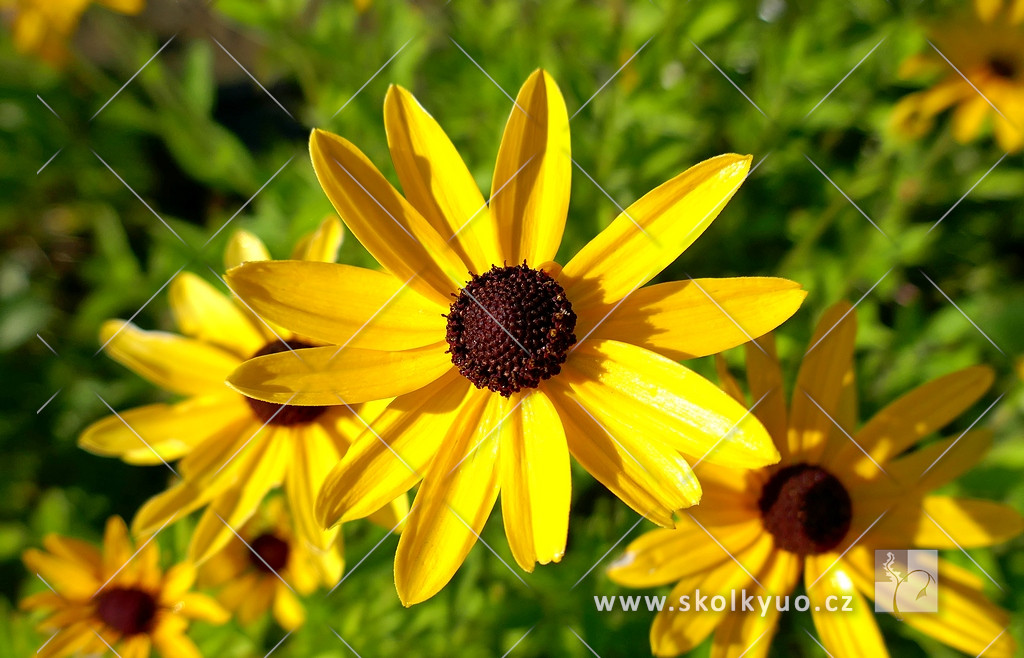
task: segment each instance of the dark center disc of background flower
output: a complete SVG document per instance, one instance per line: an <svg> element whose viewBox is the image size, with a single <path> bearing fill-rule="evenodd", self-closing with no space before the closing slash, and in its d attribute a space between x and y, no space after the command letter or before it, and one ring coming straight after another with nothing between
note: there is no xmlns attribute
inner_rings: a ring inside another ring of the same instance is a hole
<svg viewBox="0 0 1024 658"><path fill-rule="evenodd" d="M446 337L452 361L461 374L480 388L487 388L506 397L524 388L535 388L541 381L558 374L570 348L576 341L575 333L576 316L563 288L545 272L528 267L524 265L495 267L485 273L473 276L456 297L448 312Z"/></svg>
<svg viewBox="0 0 1024 658"><path fill-rule="evenodd" d="M281 426L290 426L308 423L316 419L326 411L328 407L318 406L306 406L282 405L246 397L247 402L257 417L265 423ZM295 339L286 341L275 340L266 344L253 354L250 358L283 352L289 349L296 350L315 346Z"/></svg>
<svg viewBox="0 0 1024 658"><path fill-rule="evenodd" d="M271 533L264 533L256 538L251 544L250 560L255 567L268 573L272 571L279 573L287 564L290 551L289 545L283 540Z"/></svg>
<svg viewBox="0 0 1024 658"><path fill-rule="evenodd" d="M804 464L796 464L782 469L775 473L763 488L759 504L766 529L773 535L779 548L802 555L823 553L836 547L842 542L850 527L852 516L851 500L845 488L838 479L820 467Z"/></svg>
<svg viewBox="0 0 1024 658"><path fill-rule="evenodd" d="M141 590L129 588L113 588L101 592L97 597L97 614L105 625L126 636L130 636L149 631L156 614L157 606L156 601L152 595Z"/></svg>
<svg viewBox="0 0 1024 658"><path fill-rule="evenodd" d="M989 69L998 76L1007 79L1014 78L1018 69L1018 65L1014 57L1004 55L994 55L989 60Z"/></svg>

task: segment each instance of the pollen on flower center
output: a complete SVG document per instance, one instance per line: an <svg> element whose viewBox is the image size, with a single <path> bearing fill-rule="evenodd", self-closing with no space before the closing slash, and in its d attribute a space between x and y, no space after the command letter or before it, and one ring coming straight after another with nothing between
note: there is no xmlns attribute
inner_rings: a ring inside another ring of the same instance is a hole
<svg viewBox="0 0 1024 658"><path fill-rule="evenodd" d="M994 55L989 59L988 64L991 71L999 77L1007 79L1014 78L1017 72L1018 67L1016 62L1013 57L1002 55Z"/></svg>
<svg viewBox="0 0 1024 658"><path fill-rule="evenodd" d="M105 625L126 636L144 633L150 630L157 611L157 604L155 598L147 592L132 588L112 588L104 591L97 596L97 615Z"/></svg>
<svg viewBox="0 0 1024 658"><path fill-rule="evenodd" d="M575 342L576 316L563 288L546 272L528 267L525 263L515 266L493 266L491 270L472 278L456 297L447 315L446 337L452 361L462 375L479 388L487 388L506 397L524 388L536 388L541 381L558 374L570 348Z"/></svg>
<svg viewBox="0 0 1024 658"><path fill-rule="evenodd" d="M796 464L784 468L775 473L763 488L759 504L765 528L773 535L779 548L802 555L823 553L836 547L843 541L850 527L852 516L851 500L846 489L838 479L822 468L806 464Z"/></svg>
<svg viewBox="0 0 1024 658"><path fill-rule="evenodd" d="M264 533L256 538L251 544L250 561L257 569L267 572L279 572L287 566L290 550L287 542L271 533Z"/></svg>
<svg viewBox="0 0 1024 658"><path fill-rule="evenodd" d="M247 402L255 414L262 422L279 426L291 426L309 423L316 419L326 411L328 407L316 406L304 406L282 405L246 397ZM315 347L303 341L293 339L288 341L276 340L269 342L253 354L250 358L283 352L289 349L294 350Z"/></svg>

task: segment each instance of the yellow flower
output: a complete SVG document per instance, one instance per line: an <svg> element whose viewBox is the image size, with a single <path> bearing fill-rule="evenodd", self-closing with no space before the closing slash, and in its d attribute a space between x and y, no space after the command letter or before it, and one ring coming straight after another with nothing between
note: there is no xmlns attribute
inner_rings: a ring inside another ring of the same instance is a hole
<svg viewBox="0 0 1024 658"><path fill-rule="evenodd" d="M256 319L250 310L191 273L182 273L170 283L170 305L182 335L140 329L124 321L109 321L101 328L101 340L110 356L163 389L188 397L179 403L148 405L101 419L88 427L79 438L79 446L97 454L115 456L134 464L157 464L181 459L176 468L181 480L143 505L131 524L134 535L148 534L207 505L190 544L190 557L198 563L225 545L237 529L251 517L267 493L282 483L300 536L312 545L327 551L338 536L337 528L325 532L313 516L314 498L332 465L347 451L350 439L366 428L356 413L372 417L376 410L356 407L297 407L269 404L243 397L224 385L225 377L249 356L324 344L270 326ZM294 256L312 261L333 261L342 239L341 222L331 217L297 247ZM240 230L232 237L226 255L227 267L269 258L266 248L255 236ZM407 513L405 496L382 503L377 520L390 529Z"/></svg>
<svg viewBox="0 0 1024 658"><path fill-rule="evenodd" d="M778 456L763 428L734 400L674 360L716 353L774 328L797 309L805 293L792 281L769 278L714 279L664 283L642 288L705 230L746 177L750 157L722 155L696 165L638 200L562 268L554 261L567 215L571 168L567 109L555 81L538 69L521 88L501 143L488 204L444 131L407 90L392 86L385 99L385 125L392 157L405 194L399 194L353 143L318 129L311 136L312 161L320 183L346 224L386 271L299 262L248 264L228 273L230 285L258 314L293 330L343 347L313 349L249 360L228 381L244 394L272 402L328 406L398 396L330 474L318 499L318 515L324 525L362 517L423 480L396 555L396 586L405 605L431 597L449 581L475 542L501 490L504 527L517 563L524 569L561 559L565 549L570 497L570 455L630 506L659 524L672 526L672 511L698 502L701 489L682 453L711 460L754 467L774 462Z"/></svg>
<svg viewBox="0 0 1024 658"><path fill-rule="evenodd" d="M244 624L251 624L270 608L280 627L293 632L305 622L305 610L296 595L308 595L322 585L329 587L339 581L343 568L343 556L338 545L325 551L310 545L295 535L291 516L280 496L268 500L257 514L238 531L241 539L236 538L202 565L199 572L199 584L220 589L216 598Z"/></svg>
<svg viewBox="0 0 1024 658"><path fill-rule="evenodd" d="M13 8L13 23L12 28L15 46L20 53L34 54L57 66L64 64L68 57L67 42L71 39L83 14L93 0L2 0L0 8ZM139 13L145 5L144 0L96 0L96 3L123 14L133 15Z"/></svg>
<svg viewBox="0 0 1024 658"><path fill-rule="evenodd" d="M928 494L973 466L990 444L991 433L977 429L922 445L921 441L950 422L980 398L994 378L987 367L971 367L934 380L893 401L857 430L852 360L856 325L855 312L844 302L831 308L822 319L800 368L788 412L771 335L747 347L747 377L755 412L774 438L783 458L776 466L739 472L704 462L696 469L705 486L703 501L670 530L655 530L636 539L608 572L613 581L632 587L649 587L677 583L665 603L666 608L696 591L729 597L731 589L761 596L790 595L803 576L815 626L826 649L833 656L888 656L867 597L874 598L876 549L951 549L994 545L1020 533L1024 525L1017 511L995 502ZM904 613L905 623L966 653L993 656L1012 656L1015 644L1006 629L1008 614L984 598L981 580L969 571L940 558L938 566L938 613ZM765 617L759 611L659 612L650 631L653 651L658 655L675 655L692 649L714 631L711 656L766 656L780 615L773 602ZM739 386L722 365L723 386L739 399L745 399ZM851 611L827 611L842 606L847 595Z"/></svg>
<svg viewBox="0 0 1024 658"><path fill-rule="evenodd" d="M125 524L118 516L107 520L102 552L91 544L80 540L51 534L44 538L45 551L30 548L22 556L27 568L37 574L53 589L29 596L21 601L21 608L29 610L43 610L49 613L39 627L52 637L34 654L40 658L106 654L111 646L121 658L146 658L154 646L160 656L180 658L199 658L198 649L185 634L190 620L201 620L216 624L226 623L230 615L209 596L190 591L195 577L194 567L188 563L178 564L163 572L159 565L159 550L153 541L139 547L137 553L128 536Z"/></svg>
<svg viewBox="0 0 1024 658"><path fill-rule="evenodd" d="M1006 152L1019 151L1024 145L1024 0L975 0L976 15L937 26L929 34L936 47L927 52L910 58L901 65L901 76L942 75L941 80L929 89L911 94L901 100L893 110L891 122L896 132L915 138L930 132L937 114L956 105L952 118L953 137L960 143L969 143L980 134L987 120L991 117L997 143Z"/></svg>

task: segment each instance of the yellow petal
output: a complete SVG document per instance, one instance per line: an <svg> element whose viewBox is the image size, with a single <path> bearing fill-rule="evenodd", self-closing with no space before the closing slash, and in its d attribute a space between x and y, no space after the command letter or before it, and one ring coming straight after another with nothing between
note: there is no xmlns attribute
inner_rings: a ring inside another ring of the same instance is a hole
<svg viewBox="0 0 1024 658"><path fill-rule="evenodd" d="M225 269L229 270L246 262L263 261L270 260L270 255L265 245L256 235L244 230L237 230L232 235L228 243L225 253Z"/></svg>
<svg viewBox="0 0 1024 658"><path fill-rule="evenodd" d="M137 536L147 536L158 530L162 526L178 520L205 505L226 486L227 482L215 489L199 487L187 480L176 483L165 491L147 500L135 515L132 522L132 533Z"/></svg>
<svg viewBox="0 0 1024 658"><path fill-rule="evenodd" d="M69 561L78 563L98 574L102 569L102 557L97 547L86 541L54 534L49 534L43 537L43 545L45 549L54 555Z"/></svg>
<svg viewBox="0 0 1024 658"><path fill-rule="evenodd" d="M644 534L632 542L625 551L608 569L608 576L616 583L630 587L641 588L665 585L716 567L726 561L732 562L731 555L739 554L765 533L763 524L757 519L737 524L709 528L707 532L684 514L675 529L658 529Z"/></svg>
<svg viewBox="0 0 1024 658"><path fill-rule="evenodd" d="M441 315L448 309L428 301L395 277L386 273L347 265L306 261L270 261L245 265L226 274L229 285L260 317L300 334L332 344L373 349L400 350L423 346L443 339L447 320Z"/></svg>
<svg viewBox="0 0 1024 658"><path fill-rule="evenodd" d="M251 412L246 404L234 392L226 391L189 399L173 405L161 404L148 405L109 416L93 423L83 431L78 440L79 447L95 454L118 457L129 463L150 465L173 461L188 453L196 445L230 429L240 430L240 425L248 422Z"/></svg>
<svg viewBox="0 0 1024 658"><path fill-rule="evenodd" d="M569 387L576 398L616 437L632 435L646 438L656 437L685 454L713 463L740 468L756 468L777 462L779 455L771 439L759 421L740 404L702 377L679 364L642 348L609 340L589 340L580 344L570 356L558 381Z"/></svg>
<svg viewBox="0 0 1024 658"><path fill-rule="evenodd" d="M720 388L740 404L746 406L746 398L739 384L729 371L727 363L720 353L715 356L715 366Z"/></svg>
<svg viewBox="0 0 1024 658"><path fill-rule="evenodd" d="M92 596L102 582L97 580L98 574L91 568L79 562L67 560L36 549L28 549L22 554L22 559L28 571L41 577L63 596L70 599L86 599Z"/></svg>
<svg viewBox="0 0 1024 658"><path fill-rule="evenodd" d="M533 571L535 563L559 562L564 554L568 529L571 494L571 475L568 448L557 410L543 393L535 392L510 399L514 408L502 424L500 434L500 460L502 516L506 533L512 553L520 567L529 572Z"/></svg>
<svg viewBox="0 0 1024 658"><path fill-rule="evenodd" d="M747 589L751 594L756 587L748 573L758 573L772 554L773 546L770 534L763 534L758 540L745 551L735 556L737 561L729 560L712 569L681 580L667 597L666 606L675 604L676 609L672 611L665 609L658 613L651 628L651 643L653 652L660 656L676 655L691 650L703 641L725 619L726 611L713 611L709 605L713 596L719 595L728 599L732 590ZM706 610L697 610L695 598L698 590L705 599ZM685 611L680 609L680 598L683 594L690 597L690 609Z"/></svg>
<svg viewBox="0 0 1024 658"><path fill-rule="evenodd" d="M847 302L840 302L830 307L820 320L801 364L792 396L787 454L796 456L806 462L814 462L823 452L827 439L833 430L845 377L851 371L856 333L856 312ZM852 434L853 428L843 428Z"/></svg>
<svg viewBox="0 0 1024 658"><path fill-rule="evenodd" d="M497 224L502 257L509 264L518 264L525 260L532 266L554 259L562 238L568 208L572 168L568 116L563 97L554 80L544 70L535 70L520 89L504 131L492 181L490 205Z"/></svg>
<svg viewBox="0 0 1024 658"><path fill-rule="evenodd" d="M416 484L421 478L425 467L435 455L445 435L470 395L471 384L454 370L436 382L414 393L396 398L372 425L373 430L365 432L349 449L343 459L327 477L316 502L317 516L323 526L368 516Z"/></svg>
<svg viewBox="0 0 1024 658"><path fill-rule="evenodd" d="M132 324L118 320L104 322L100 334L100 341L109 356L159 387L169 391L186 395L196 395L224 390L224 379L239 363L238 357L218 348L196 340L158 331L143 331Z"/></svg>
<svg viewBox="0 0 1024 658"><path fill-rule="evenodd" d="M260 503L269 491L280 484L289 465L290 458L288 442L271 430L270 425L235 457L237 469L246 476L219 495L212 503L202 517L194 532L189 549L190 559L195 562L201 562L224 546L256 511Z"/></svg>
<svg viewBox="0 0 1024 658"><path fill-rule="evenodd" d="M717 353L744 343L775 328L787 319L798 309L806 294L799 284L785 279L762 277L740 277L717 279L698 279L658 284L642 288L627 297L593 332L591 338L608 338L639 345L675 360L682 360ZM577 327L577 335L586 335L588 327ZM594 313L595 318L605 317L603 313Z"/></svg>
<svg viewBox="0 0 1024 658"><path fill-rule="evenodd" d="M994 117L994 125L997 142L1000 148L1009 153L1015 153L1021 150L1024 145L1024 130L1001 116ZM1014 114L1010 116L1021 116L1018 114Z"/></svg>
<svg viewBox="0 0 1024 658"><path fill-rule="evenodd" d="M963 144L968 143L977 137L981 130L983 122L989 113L990 107L983 96L979 95L972 98L967 99L959 105L953 114L952 124L954 139Z"/></svg>
<svg viewBox="0 0 1024 658"><path fill-rule="evenodd" d="M91 645L102 644L96 636L89 622L79 622L62 630L43 646L38 649L34 655L37 658L59 658L78 655L86 651Z"/></svg>
<svg viewBox="0 0 1024 658"><path fill-rule="evenodd" d="M988 450L992 442L992 432L986 429L969 431L943 440L930 443L886 464L885 468L900 489L927 492L936 489L960 476L974 466ZM882 481L878 476L878 469L871 464L871 474L875 480ZM870 488L874 486L878 490L877 482L870 482L865 484L866 493L871 494ZM899 495L899 493L880 490L881 495ZM865 464L861 471L868 470Z"/></svg>
<svg viewBox="0 0 1024 658"><path fill-rule="evenodd" d="M171 567L165 572L161 589L161 603L172 604L182 598L191 588L196 578L196 571L193 565L187 562L182 562Z"/></svg>
<svg viewBox="0 0 1024 658"><path fill-rule="evenodd" d="M1024 528L1024 519L1012 507L992 501L957 498L946 496L929 496L923 499L921 514L916 519L910 518L907 528L916 528L913 540L915 546L926 548L945 548L952 549L990 546L1001 543L1020 534Z"/></svg>
<svg viewBox="0 0 1024 658"><path fill-rule="evenodd" d="M124 638L119 644L119 656L122 658L149 658L151 647L151 641L148 635L143 634Z"/></svg>
<svg viewBox="0 0 1024 658"><path fill-rule="evenodd" d="M985 22L990 22L994 20L996 16L1002 8L1003 0L974 0L975 11L980 19Z"/></svg>
<svg viewBox="0 0 1024 658"><path fill-rule="evenodd" d="M763 615L759 608L755 611L735 612L728 614L715 633L711 651L711 658L722 658L742 656L744 658L763 658L768 655L774 633L777 629L780 612L775 605L771 605ZM775 551L767 563L758 575L758 579L764 587L764 592L756 589L753 593L758 596L785 595L791 593L802 571L802 558L786 551ZM760 605L755 601L755 607Z"/></svg>
<svg viewBox="0 0 1024 658"><path fill-rule="evenodd" d="M329 406L362 402L397 396L417 390L438 379L453 368L446 343L442 342L433 345L402 351L381 351L331 346L297 350L262 356L245 362L228 377L227 382L234 389L247 396L279 404Z"/></svg>
<svg viewBox="0 0 1024 658"><path fill-rule="evenodd" d="M286 631L294 631L304 624L306 617L303 605L293 593L282 583L278 583L273 603L273 616L280 626Z"/></svg>
<svg viewBox="0 0 1024 658"><path fill-rule="evenodd" d="M263 335L233 300L196 275L184 271L169 284L169 300L177 325L183 333L200 341L213 344L243 358L248 357L264 345Z"/></svg>
<svg viewBox="0 0 1024 658"><path fill-rule="evenodd" d="M899 455L922 439L951 422L977 401L992 384L994 377L993 370L985 366L973 366L933 380L898 398L873 416L854 436L856 443L844 447L835 457L835 464L845 464L866 459L861 450L870 454L873 459L881 464Z"/></svg>
<svg viewBox="0 0 1024 658"><path fill-rule="evenodd" d="M674 527L673 511L698 503L701 496L701 487L685 459L674 449L662 442L657 435L646 436L630 433L612 435L598 423L589 412L577 403L568 389L552 385L546 391L558 410L571 454L588 472L630 507L653 522L666 527Z"/></svg>
<svg viewBox="0 0 1024 658"><path fill-rule="evenodd" d="M230 615L222 606L209 596L195 592L187 592L175 603L181 607L177 609L178 613L190 618L218 625L227 623L230 619Z"/></svg>
<svg viewBox="0 0 1024 658"><path fill-rule="evenodd" d="M856 590L853 579L842 562L833 565L838 555L829 552L818 555L808 556L805 577L811 612L820 641L831 654L837 655L875 656L882 657L889 656L885 644L877 625L872 605ZM841 607L848 599L850 611L837 612L828 610L826 606Z"/></svg>
<svg viewBox="0 0 1024 658"><path fill-rule="evenodd" d="M321 130L313 130L310 146L314 168L321 185L340 216L357 239L383 267L402 281L409 281L413 289L443 305L451 303L451 293L459 289L468 277L465 266L449 244L390 184L362 152L344 138Z"/></svg>
<svg viewBox="0 0 1024 658"><path fill-rule="evenodd" d="M111 574L120 571L132 557L135 550L129 537L127 527L121 517L113 516L107 520L103 542L103 552L104 573Z"/></svg>
<svg viewBox="0 0 1024 658"><path fill-rule="evenodd" d="M405 607L421 602L433 596L449 582L476 541L495 503L499 489L497 461L499 442L496 429L505 413L507 403L501 397L488 392L475 391L450 428L427 474L414 502L414 507L399 541L395 562L395 583L401 601Z"/></svg>
<svg viewBox="0 0 1024 658"><path fill-rule="evenodd" d="M650 280L680 255L713 221L746 177L752 157L730 154L715 157L696 165L655 189L634 203L588 244L565 266L559 279L577 312L591 305L611 305Z"/></svg>
<svg viewBox="0 0 1024 658"><path fill-rule="evenodd" d="M405 196L445 241L449 242L471 272L480 273L501 262L498 253L496 232L491 213L475 181L458 153L440 126L407 90L398 86L390 86L384 103L385 123L391 156Z"/></svg>
<svg viewBox="0 0 1024 658"><path fill-rule="evenodd" d="M181 633L163 633L155 632L152 639L155 646L158 650L161 658L202 658L202 655L197 647L188 636Z"/></svg>
<svg viewBox="0 0 1024 658"><path fill-rule="evenodd" d="M330 215L322 221L316 230L302 238L293 251L293 259L298 260L328 262L333 263L337 258L338 252L343 242L344 236L344 230L341 222L335 215Z"/></svg>
<svg viewBox="0 0 1024 658"><path fill-rule="evenodd" d="M757 403L753 412L763 424L781 452L787 445L788 419L787 402L781 370L777 359L775 341L771 334L766 334L752 343L748 343L745 347L746 366L748 383L753 403Z"/></svg>
<svg viewBox="0 0 1024 658"><path fill-rule="evenodd" d="M341 458L338 450L320 427L316 423L303 427L297 427L291 433L291 464L285 479L285 491L298 536L301 540L320 550L328 550L338 531L325 531L317 521L314 512L316 497L328 474Z"/></svg>

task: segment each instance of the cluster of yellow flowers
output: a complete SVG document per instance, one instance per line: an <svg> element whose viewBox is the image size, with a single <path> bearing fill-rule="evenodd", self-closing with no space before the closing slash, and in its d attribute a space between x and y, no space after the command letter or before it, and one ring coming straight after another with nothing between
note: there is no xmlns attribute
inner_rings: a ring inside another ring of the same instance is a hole
<svg viewBox="0 0 1024 658"><path fill-rule="evenodd" d="M1022 532L1021 515L1001 504L929 494L976 463L992 439L983 429L919 445L979 399L992 384L992 372L979 366L952 373L900 397L862 425L857 422L854 371L855 310L841 301L822 317L788 399L771 332L798 310L806 294L795 281L765 277L695 279L647 285L704 232L747 177L751 157L725 154L694 165L633 203L564 265L555 262L568 212L571 171L569 120L560 89L540 70L525 82L507 120L487 201L442 128L407 90L392 86L383 105L388 144L403 193L399 193L356 146L338 135L314 130L309 145L316 176L346 227L382 267L376 270L335 263L344 227L332 216L295 248L291 260L273 261L256 235L236 231L225 255L227 294L193 274L180 274L170 285L170 303L180 334L142 330L129 322L109 321L100 332L107 354L182 401L137 408L100 420L81 433L81 448L136 464L166 464L176 477L168 488L142 505L128 530L120 518L109 519L101 551L79 540L52 535L23 562L52 588L23 600L23 608L46 611L41 627L57 633L37 653L44 657L115 651L121 657L200 655L185 633L190 619L251 622L268 610L290 631L305 621L299 596L338 583L345 569L340 523L366 518L401 534L394 563L397 594L406 606L427 600L447 585L471 550L498 499L510 550L522 570L563 559L570 520L571 459L659 529L637 538L608 571L613 581L636 588L678 583L670 599L695 590L725 591L756 583L771 594L789 594L803 578L811 603L848 595L853 612L835 615L815 604L811 614L823 644L832 655L888 655L867 597L874 598L874 549L894 546L937 548L990 546ZM988 601L972 573L942 560L938 614L906 614L906 623L961 651L1008 657L1015 651L1006 613ZM660 656L689 651L713 633L712 656L766 655L780 613L662 611L651 628L652 649ZM163 528L201 510L187 561L162 572L154 538ZM749 397L720 360L718 387L679 362L724 351L745 344ZM927 96L908 98L900 121L926 120L959 98L951 83L943 105ZM955 117L957 136L976 134L986 109L975 96ZM1001 61L990 60L992 93L1011 95ZM1020 147L1020 135L996 124L996 135L1006 148ZM109 5L132 12L140 3L120 2ZM194 581L217 599L192 591ZM406 493L419 484L411 507Z"/></svg>
<svg viewBox="0 0 1024 658"><path fill-rule="evenodd" d="M338 582L344 569L339 523L367 517L401 534L394 565L398 595L406 606L429 599L449 582L474 544L501 492L502 517L511 552L523 570L562 559L570 520L570 456L638 513L664 528L638 538L608 572L616 582L641 587L678 581L677 592L726 589L758 581L771 593L790 593L803 575L812 601L845 594L854 600L853 614L812 613L825 646L835 655L885 655L885 646L863 595L873 597L872 548L884 546L985 546L1018 534L1023 520L1011 507L927 494L977 461L991 437L980 430L914 448L980 398L993 376L982 366L955 372L900 398L857 429L853 366L855 311L841 302L825 314L801 367L788 405L770 331L792 316L806 295L797 283L777 278L694 279L646 285L698 238L744 181L751 158L725 154L695 165L636 201L563 266L554 261L568 212L571 164L567 111L559 89L544 71L536 71L519 92L500 147L488 203L442 129L407 90L392 86L385 99L385 128L403 196L353 144L337 135L314 130L310 146L315 174L350 231L383 267L375 270L334 263L344 230L333 216L297 246L291 260L273 261L257 237L240 230L230 240L225 262L230 296L187 272L170 285L170 303L181 335L140 329L128 322L110 321L100 331L106 353L163 389L185 396L183 401L133 409L98 421L81 434L81 447L135 464L168 464L175 483L142 506L131 525L143 548L133 557L123 521L109 521L103 554L78 541L53 536L24 562L55 589L24 600L25 607L49 610L42 626L61 630L39 655L58 656L117 646L120 656L197 655L184 630L189 617L223 622L231 609L244 624L270 608L282 628L295 629L305 618L299 595ZM1014 649L1004 612L985 600L973 575L944 561L939 614L906 615L908 623L961 650L1009 657ZM715 632L713 655L766 654L779 615L725 612L674 615L663 611L652 627L652 647L661 656L687 651ZM205 507L191 540L190 561L161 576L152 537L166 526ZM720 388L678 363L746 344L750 399L722 366ZM216 590L218 602L191 591L192 564L199 564L199 583ZM421 483L411 509L405 493Z"/></svg>

